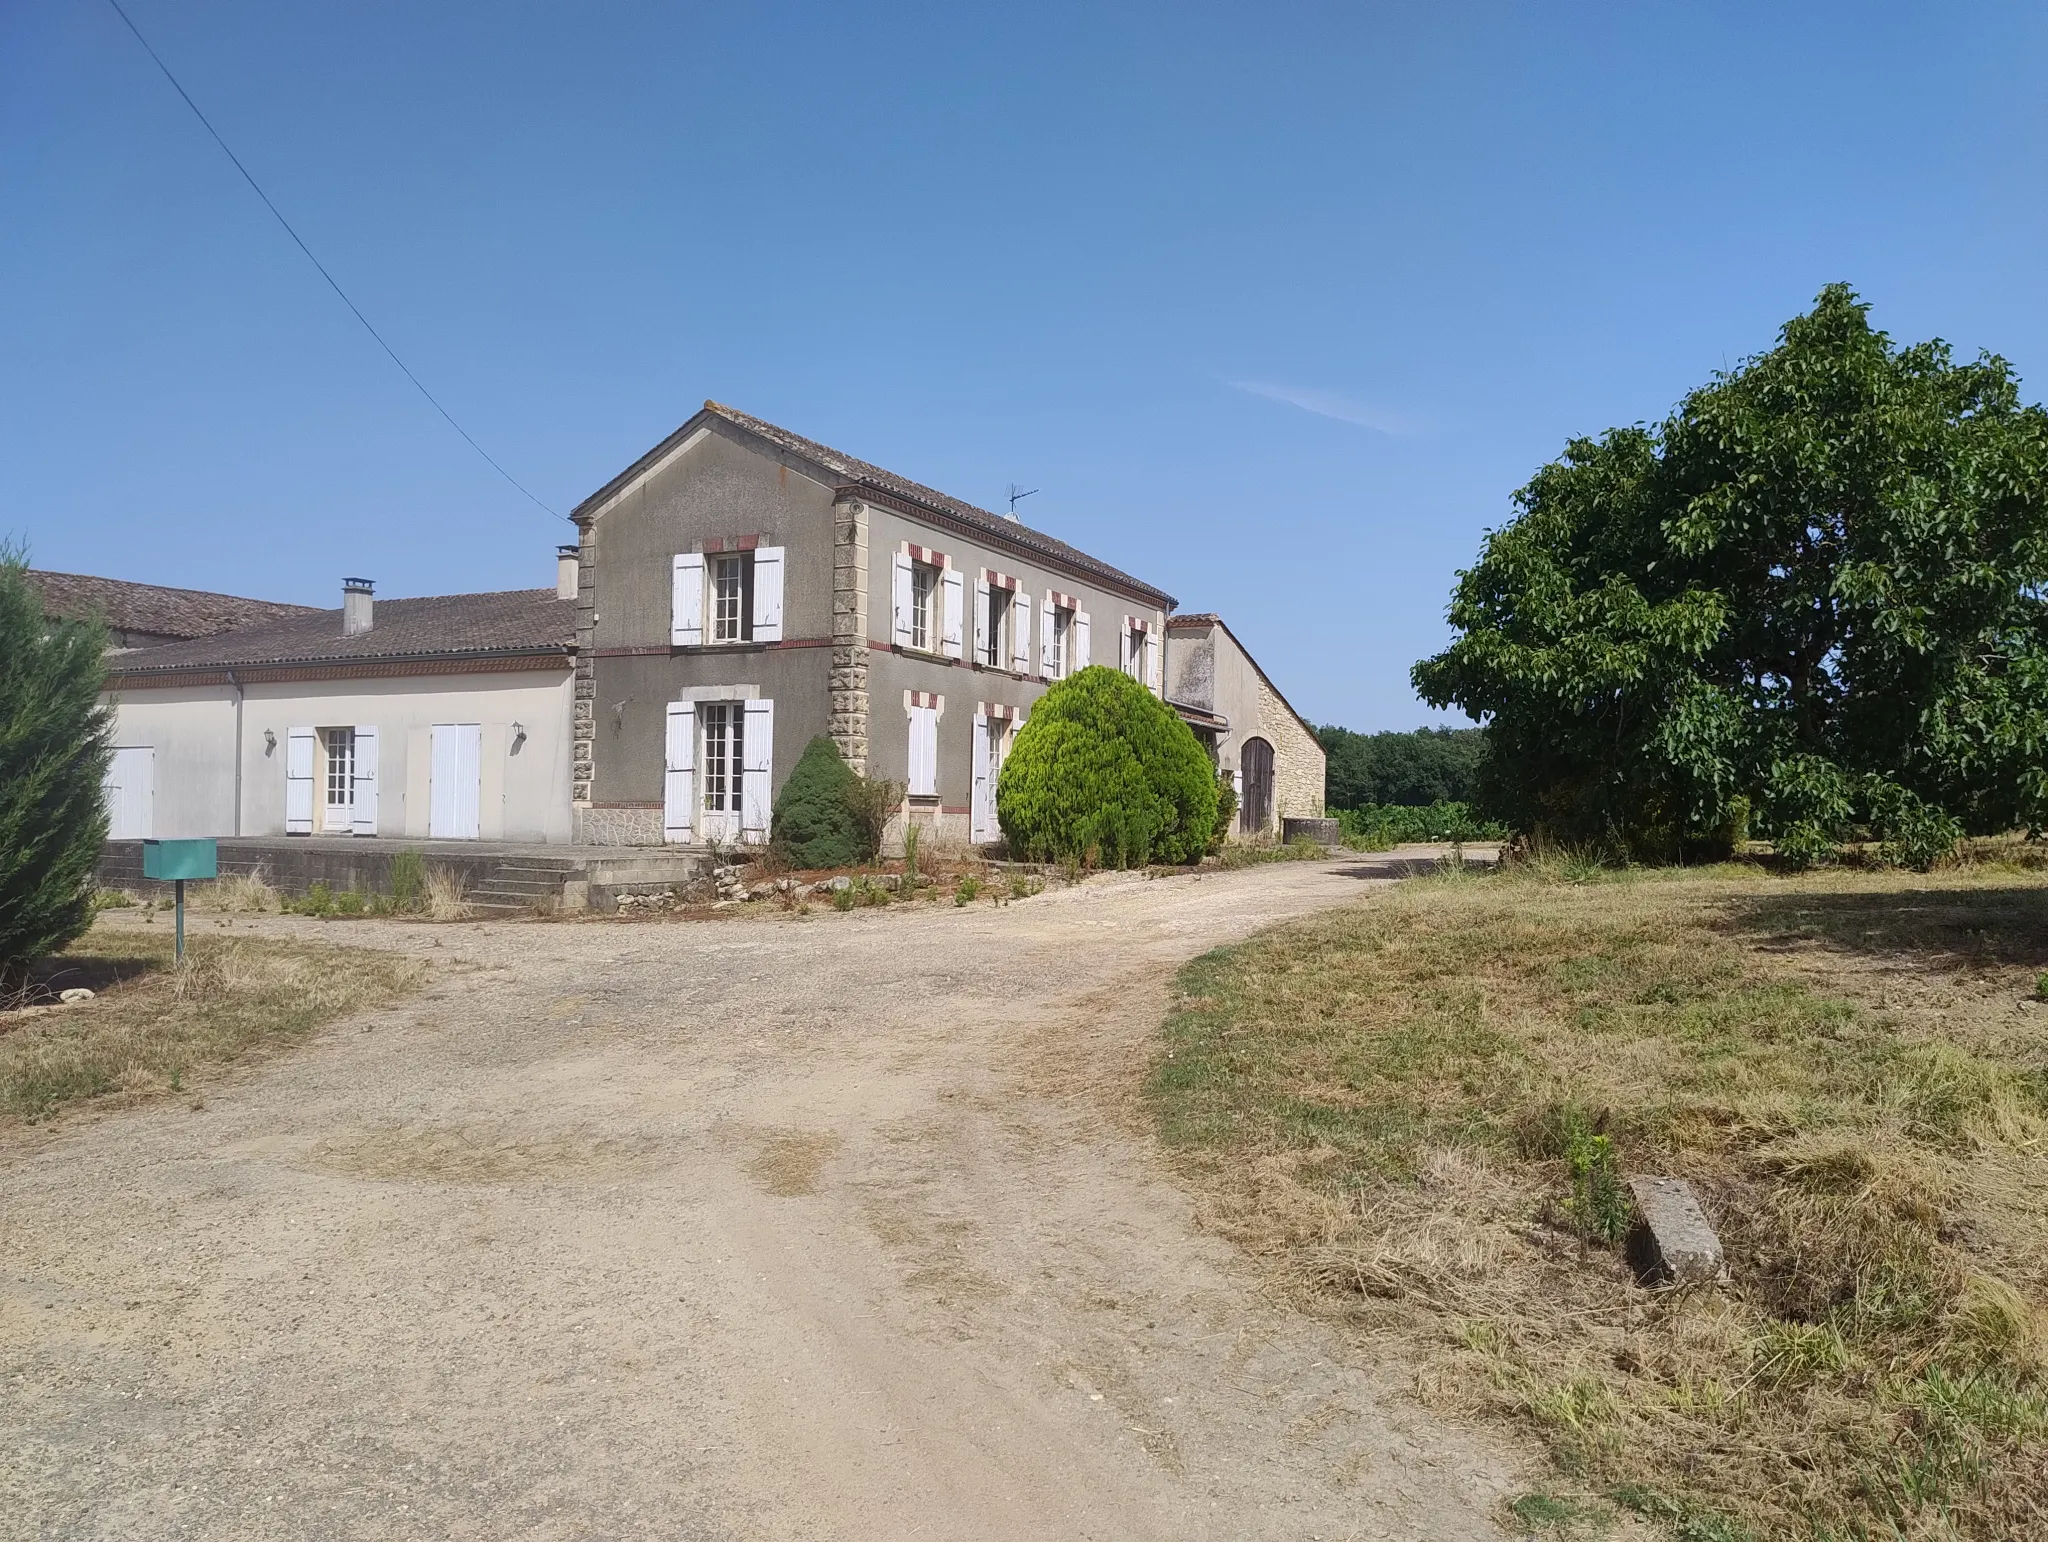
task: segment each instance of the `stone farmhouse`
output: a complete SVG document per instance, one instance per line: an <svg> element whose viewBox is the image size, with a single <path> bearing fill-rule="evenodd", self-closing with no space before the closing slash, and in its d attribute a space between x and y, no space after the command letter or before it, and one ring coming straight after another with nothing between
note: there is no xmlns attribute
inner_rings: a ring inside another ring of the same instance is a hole
<svg viewBox="0 0 2048 1542"><path fill-rule="evenodd" d="M905 788L890 841L912 821L949 846L997 841L995 779L1033 704L1054 682L1094 662L1121 668L1173 704L1244 787L1240 831L1253 836L1322 810L1322 754L1311 732L1217 617L1174 618L1172 595L1052 537L722 405L710 404L573 510L579 541L558 549L554 588L378 600L369 580L345 579L340 607L324 610L39 573L51 614L103 614L125 646L110 662L118 748L109 781L115 839L216 835L255 841L376 837L591 848L708 848L764 842L779 784L812 736L828 734L855 769Z"/></svg>
<svg viewBox="0 0 2048 1542"><path fill-rule="evenodd" d="M905 784L905 819L948 841L980 843L997 838L992 789L1008 749L1034 701L1053 682L1093 662L1117 665L1161 693L1169 594L1053 538L713 402L573 511L581 533L574 794L578 839L603 845L764 840L778 767L787 770L812 736L828 732L855 770Z"/></svg>

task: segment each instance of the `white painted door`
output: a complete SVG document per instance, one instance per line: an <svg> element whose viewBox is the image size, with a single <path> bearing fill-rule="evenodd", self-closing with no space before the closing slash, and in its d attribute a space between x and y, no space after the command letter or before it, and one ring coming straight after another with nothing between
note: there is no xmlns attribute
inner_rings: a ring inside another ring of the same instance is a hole
<svg viewBox="0 0 2048 1542"><path fill-rule="evenodd" d="M702 823L700 839L714 844L736 844L741 840L748 724L745 701L701 703L697 710L700 741L696 761Z"/></svg>
<svg viewBox="0 0 2048 1542"><path fill-rule="evenodd" d="M109 819L109 838L118 840L151 838L153 833L153 747L116 747L104 779L105 798Z"/></svg>
<svg viewBox="0 0 2048 1542"><path fill-rule="evenodd" d="M435 724L432 728L429 837L448 839L477 839L480 831L481 726L477 724Z"/></svg>

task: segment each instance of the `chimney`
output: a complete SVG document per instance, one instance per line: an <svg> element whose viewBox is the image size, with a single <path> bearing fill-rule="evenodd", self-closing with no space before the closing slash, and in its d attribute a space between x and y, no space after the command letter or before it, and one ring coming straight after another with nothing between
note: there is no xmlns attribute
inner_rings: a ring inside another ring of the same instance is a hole
<svg viewBox="0 0 2048 1542"><path fill-rule="evenodd" d="M373 624L373 581L362 578L344 578L342 618L344 636L354 636L371 631Z"/></svg>
<svg viewBox="0 0 2048 1542"><path fill-rule="evenodd" d="M578 598L579 588L580 548L573 543L557 546L557 598L564 600L574 600Z"/></svg>

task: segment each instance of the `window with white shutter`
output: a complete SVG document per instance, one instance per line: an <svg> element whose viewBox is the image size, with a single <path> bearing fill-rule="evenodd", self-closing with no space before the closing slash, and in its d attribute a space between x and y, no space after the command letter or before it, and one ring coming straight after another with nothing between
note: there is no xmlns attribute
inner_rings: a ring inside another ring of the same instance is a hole
<svg viewBox="0 0 2048 1542"><path fill-rule="evenodd" d="M379 815L378 792L378 770L379 754L378 731L375 725L358 725L353 729L354 741L352 806L352 833L357 836L374 836L378 833Z"/></svg>
<svg viewBox="0 0 2048 1542"><path fill-rule="evenodd" d="M948 567L941 573L944 602L942 608L941 633L942 651L947 658L958 659L963 658L965 621L964 576L958 569Z"/></svg>
<svg viewBox="0 0 2048 1542"><path fill-rule="evenodd" d="M907 784L908 795L916 797L934 797L938 795L937 740L938 699L923 693L912 693L909 706Z"/></svg>
<svg viewBox="0 0 2048 1542"><path fill-rule="evenodd" d="M752 639L757 642L776 642L782 640L785 554L783 547L758 547L753 554L753 600Z"/></svg>
<svg viewBox="0 0 2048 1542"><path fill-rule="evenodd" d="M977 663L993 667L995 661L991 649L993 615L991 598L1002 591L992 588L986 573L976 580L974 615L974 658Z"/></svg>
<svg viewBox="0 0 2048 1542"><path fill-rule="evenodd" d="M892 589L892 640L896 646L913 647L913 561L907 553L899 552L893 556Z"/></svg>
<svg viewBox="0 0 2048 1542"><path fill-rule="evenodd" d="M1039 648L1040 674L1047 679L1060 679L1061 643L1065 642L1064 629L1071 619L1071 613L1062 611L1056 604L1054 591L1047 590L1043 601Z"/></svg>
<svg viewBox="0 0 2048 1542"><path fill-rule="evenodd" d="M288 728L285 761L285 829L287 834L312 834L314 818L314 772L316 728L308 726Z"/></svg>
<svg viewBox="0 0 2048 1542"><path fill-rule="evenodd" d="M750 844L765 844L769 834L772 804L774 703L771 699L746 701L743 751L742 840Z"/></svg>
<svg viewBox="0 0 2048 1542"><path fill-rule="evenodd" d="M1075 617L1073 629L1074 635L1074 669L1086 669L1091 663L1090 617L1088 612L1078 612Z"/></svg>
<svg viewBox="0 0 2048 1542"><path fill-rule="evenodd" d="M673 646L701 646L704 640L703 619L705 580L705 559L701 552L677 553L673 559L672 582L672 617L671 640Z"/></svg>
<svg viewBox="0 0 2048 1542"><path fill-rule="evenodd" d="M1010 666L1017 674L1030 674L1032 661L1031 626L1032 609L1030 597L1020 588L1014 595L1010 621L1013 635Z"/></svg>
<svg viewBox="0 0 2048 1542"><path fill-rule="evenodd" d="M972 783L970 805L970 842L978 844L992 840L994 776L989 732L991 720L983 709L975 713L972 723Z"/></svg>
<svg viewBox="0 0 2048 1542"><path fill-rule="evenodd" d="M665 726L664 839L673 843L689 842L694 825L696 713L694 703L671 702L667 704Z"/></svg>

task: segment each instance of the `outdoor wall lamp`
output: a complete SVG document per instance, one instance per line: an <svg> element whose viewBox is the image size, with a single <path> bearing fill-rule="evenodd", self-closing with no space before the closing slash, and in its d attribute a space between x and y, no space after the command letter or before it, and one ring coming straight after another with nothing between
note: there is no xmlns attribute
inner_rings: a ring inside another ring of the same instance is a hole
<svg viewBox="0 0 2048 1542"><path fill-rule="evenodd" d="M273 730L267 729L264 732L266 758L273 755L276 747L276 737Z"/></svg>
<svg viewBox="0 0 2048 1542"><path fill-rule="evenodd" d="M511 730L513 737L509 752L516 755L528 736L522 723L515 721L511 725Z"/></svg>

